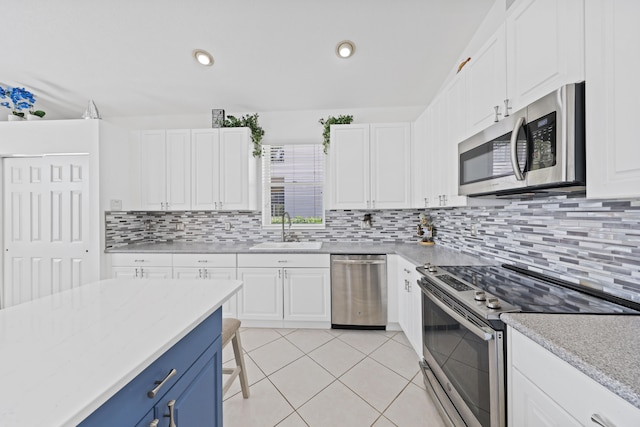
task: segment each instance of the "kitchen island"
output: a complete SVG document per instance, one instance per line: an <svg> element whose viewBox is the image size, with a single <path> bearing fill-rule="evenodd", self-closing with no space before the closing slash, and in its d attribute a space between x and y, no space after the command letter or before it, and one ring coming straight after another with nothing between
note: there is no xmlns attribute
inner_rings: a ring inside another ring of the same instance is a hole
<svg viewBox="0 0 640 427"><path fill-rule="evenodd" d="M168 355L189 338L189 347L194 345L193 333L206 324L208 332L217 329L216 336L199 335L208 342L197 344L201 347L215 343L220 333L220 306L240 289L242 283L236 280L209 282L178 280L113 280L97 282L0 311L0 426L75 426L92 414L129 385L159 359ZM183 373L177 372L176 379Z"/></svg>

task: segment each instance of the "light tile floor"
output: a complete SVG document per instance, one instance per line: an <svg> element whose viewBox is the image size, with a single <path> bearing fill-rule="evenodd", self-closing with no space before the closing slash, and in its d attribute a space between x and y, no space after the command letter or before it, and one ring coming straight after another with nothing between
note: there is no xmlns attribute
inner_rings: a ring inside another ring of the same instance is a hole
<svg viewBox="0 0 640 427"><path fill-rule="evenodd" d="M223 399L224 427L316 427L401 426L416 427L420 426L439 427L444 424L424 387L415 352L402 332L379 331L241 328L241 336L251 394L250 399L243 399L237 379ZM234 366L232 346L228 345L223 351L224 366Z"/></svg>

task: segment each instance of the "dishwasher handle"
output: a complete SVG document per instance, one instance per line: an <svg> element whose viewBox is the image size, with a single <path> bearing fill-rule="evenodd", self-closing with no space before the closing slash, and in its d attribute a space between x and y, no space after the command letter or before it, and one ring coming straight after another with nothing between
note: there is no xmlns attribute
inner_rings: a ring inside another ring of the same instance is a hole
<svg viewBox="0 0 640 427"><path fill-rule="evenodd" d="M335 264L366 265L375 265L386 264L386 260L332 260L332 263Z"/></svg>

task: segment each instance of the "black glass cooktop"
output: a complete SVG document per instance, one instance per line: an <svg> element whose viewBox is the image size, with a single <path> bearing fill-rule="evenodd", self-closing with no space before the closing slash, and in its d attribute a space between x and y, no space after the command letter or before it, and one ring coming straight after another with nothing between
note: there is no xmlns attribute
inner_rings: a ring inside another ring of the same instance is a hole
<svg viewBox="0 0 640 427"><path fill-rule="evenodd" d="M544 280L526 275L520 272L513 271L503 266L439 266L439 268L464 281L521 309L522 312L539 313L573 313L596 314L640 314L638 310L604 299L600 296L591 295ZM634 307L634 303L629 303L630 307ZM563 282L555 279L550 279L559 282Z"/></svg>

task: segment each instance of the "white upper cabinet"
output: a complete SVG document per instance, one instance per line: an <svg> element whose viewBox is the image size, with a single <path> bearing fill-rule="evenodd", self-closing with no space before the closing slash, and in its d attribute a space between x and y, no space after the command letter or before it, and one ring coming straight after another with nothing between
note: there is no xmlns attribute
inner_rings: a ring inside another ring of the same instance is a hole
<svg viewBox="0 0 640 427"><path fill-rule="evenodd" d="M466 65L456 78L463 81L466 92L465 96L467 103L461 103L457 108L462 112L466 112L466 117L462 117L459 127L460 131L455 137L461 140L472 135L489 126L495 122L497 106L500 117L504 116L505 101L507 97L507 70L506 57L505 26L501 25L491 38L485 43Z"/></svg>
<svg viewBox="0 0 640 427"><path fill-rule="evenodd" d="M507 90L508 98L514 112L558 88L566 84L581 81L585 79L584 8L584 0L517 0L507 13L506 28L507 68Z"/></svg>
<svg viewBox="0 0 640 427"><path fill-rule="evenodd" d="M190 172L191 150L189 130L152 130L141 132L141 208L152 210L188 210L191 206L190 193L191 181Z"/></svg>
<svg viewBox="0 0 640 427"><path fill-rule="evenodd" d="M332 125L331 130L329 157L330 173L328 174L329 192L329 208L336 209L367 208L370 202L369 187L370 166L369 157L369 125Z"/></svg>
<svg viewBox="0 0 640 427"><path fill-rule="evenodd" d="M637 103L640 98L640 86L637 75L640 64L640 57L635 52L635 48L630 49L640 38L640 28L637 19L640 14L640 2L634 1L588 0L586 6L586 134L587 168L587 198L640 197L640 152L635 131L635 123L637 119Z"/></svg>
<svg viewBox="0 0 640 427"><path fill-rule="evenodd" d="M464 81L465 92L460 110L465 112L460 125L460 135L453 135L455 139L465 139L564 85L585 80L584 0L516 0L507 12L505 23L476 51L469 55L471 59L454 78L454 82Z"/></svg>
<svg viewBox="0 0 640 427"><path fill-rule="evenodd" d="M252 157L252 142L247 128L222 128L220 129L204 129L191 131L192 157L191 161L192 197L192 209L211 210L225 210L256 209L257 203L257 189L256 174L257 160Z"/></svg>
<svg viewBox="0 0 640 427"><path fill-rule="evenodd" d="M410 125L406 123L395 123L393 124L349 125L335 125L331 127L331 144L329 150L329 172L328 176L329 190L329 209L377 209L408 208L411 204L411 146Z"/></svg>
<svg viewBox="0 0 640 427"><path fill-rule="evenodd" d="M463 118L464 88L461 80L456 80L443 91L417 120L414 126L415 131L413 143L413 176L415 188L413 202L413 207L422 208L466 206L468 200L466 196L458 196L458 161L457 146L461 131Z"/></svg>
<svg viewBox="0 0 640 427"><path fill-rule="evenodd" d="M257 208L258 185L257 180L257 161L252 155L252 144L248 128L222 128L220 129L168 130L148 130L140 132L140 191L141 209L152 210L253 210Z"/></svg>

